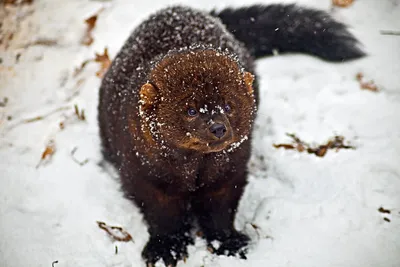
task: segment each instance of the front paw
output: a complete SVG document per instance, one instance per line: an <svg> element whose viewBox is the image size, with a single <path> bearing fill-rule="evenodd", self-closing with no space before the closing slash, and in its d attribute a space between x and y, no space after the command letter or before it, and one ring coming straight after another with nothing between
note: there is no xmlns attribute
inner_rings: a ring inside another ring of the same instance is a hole
<svg viewBox="0 0 400 267"><path fill-rule="evenodd" d="M216 232L207 236L206 236L210 250L214 253L218 255L223 255L232 256L239 255L241 259L246 259L247 248L246 247L250 240L248 236L239 232L235 230L227 231Z"/></svg>
<svg viewBox="0 0 400 267"><path fill-rule="evenodd" d="M162 259L167 267L176 266L178 260L183 259L188 256L187 249L187 245L193 244L193 238L187 233L180 233L178 234L173 234L161 236L151 236L150 239L143 250L142 256L145 260L148 267L153 266L158 260Z"/></svg>

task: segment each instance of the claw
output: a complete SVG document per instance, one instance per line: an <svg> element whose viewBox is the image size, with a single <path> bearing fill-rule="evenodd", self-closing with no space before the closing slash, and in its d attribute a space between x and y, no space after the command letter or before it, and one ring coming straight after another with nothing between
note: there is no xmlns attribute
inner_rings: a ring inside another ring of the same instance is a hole
<svg viewBox="0 0 400 267"><path fill-rule="evenodd" d="M188 254L187 251L187 246L193 242L192 237L183 233L179 233L177 234L172 234L164 236L152 236L148 242L143 250L142 255L147 263L147 267L154 267L154 265L158 260L162 259L167 267L175 267L179 260L185 260Z"/></svg>
<svg viewBox="0 0 400 267"><path fill-rule="evenodd" d="M208 250L212 253L219 255L238 256L243 259L247 258L245 254L247 253L246 247L250 239L245 235L236 231L233 231L228 234L217 234L213 237L222 243L217 250L211 243L213 238L209 238Z"/></svg>

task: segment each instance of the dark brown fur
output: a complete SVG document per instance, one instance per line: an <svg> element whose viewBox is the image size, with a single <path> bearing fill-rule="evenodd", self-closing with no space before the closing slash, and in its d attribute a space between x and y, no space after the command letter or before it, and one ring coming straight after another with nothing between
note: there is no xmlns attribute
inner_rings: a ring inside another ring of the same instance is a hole
<svg viewBox="0 0 400 267"><path fill-rule="evenodd" d="M237 253L243 257L249 238L234 229L233 223L239 200L243 192L247 177L247 165L250 155L251 132L258 102L258 85L254 77L253 58L247 49L229 33L219 19L202 12L183 7L173 7L159 11L137 27L116 57L102 82L99 105L99 124L104 156L118 169L125 194L139 206L149 227L150 239L142 253L148 265L152 265L160 259L167 265L175 265L178 260L187 256L187 245L194 241L190 233L194 219L198 223L214 253L233 255ZM271 28L275 20L268 19L270 9L262 9L259 20L261 29L268 24ZM356 57L358 50L353 53L350 44L356 42L348 36L341 42L343 51ZM262 33L266 35L257 44L252 38L250 44L259 45L259 53L273 31ZM288 11L301 17L303 13L291 6ZM220 13L221 17L232 18L231 27L237 22L230 14ZM234 15L243 16L254 9L244 9ZM211 246L213 239L221 242L217 249ZM345 27L340 24L335 29L345 31ZM244 37L248 31L242 30L239 37ZM317 47L322 47L321 40L317 39ZM326 13L309 11L321 16ZM191 108L198 113L190 115ZM255 38L251 32L248 37Z"/></svg>
<svg viewBox="0 0 400 267"><path fill-rule="evenodd" d="M252 75L241 70L235 60L228 55L212 49L201 49L170 55L159 61L150 72L149 81L142 85L139 92L139 101L127 101L120 107L126 110L126 116L122 121L120 117L110 118L118 122L117 127L124 128L113 141L113 145L119 152L119 156L111 155L119 168L124 189L129 197L134 199L142 210L148 223L151 238L144 251L144 256L150 264L162 257L164 262L176 264L176 260L186 255L186 245L192 243L192 237L187 236L194 218L197 219L208 242L219 240L224 243L216 253L224 253L226 249L231 255L237 252L246 244L248 239L233 228L234 215L246 181L247 171L246 165L250 154L249 136L255 114L255 100L252 84ZM212 119L223 123L228 126L226 137L219 139L211 136L206 122ZM205 118L190 118L186 112L189 105L199 110L206 105L210 112L197 115ZM232 111L221 113L217 110L225 103L229 103ZM178 246L175 251L178 255L174 260L168 251ZM218 111L211 116L211 110Z"/></svg>

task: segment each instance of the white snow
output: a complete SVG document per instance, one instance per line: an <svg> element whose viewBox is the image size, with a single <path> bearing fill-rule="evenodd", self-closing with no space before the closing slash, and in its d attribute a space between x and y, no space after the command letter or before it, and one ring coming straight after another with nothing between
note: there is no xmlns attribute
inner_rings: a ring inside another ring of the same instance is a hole
<svg viewBox="0 0 400 267"><path fill-rule="evenodd" d="M380 30L400 30L400 0L365 0L355 2L351 7L333 10L334 17L349 25L364 45L369 57L346 64L331 64L306 55L281 55L257 61L257 72L261 89L261 101L254 136L254 152L250 165L250 182L242 199L236 222L237 229L242 229L252 237L247 261L208 253L205 241L197 237L195 246L189 246L189 257L186 263L180 262L178 266L331 267L400 267L400 36L380 35ZM97 122L97 103L100 80L95 74L99 67L97 63L89 63L78 77L73 76L75 68L107 47L112 58L136 25L153 11L173 2L186 4L206 10L261 2L226 1L149 1L113 0L108 1L54 0L36 0L34 6L7 10L7 26L17 29L9 48L0 47L0 101L7 96L8 104L0 110L0 267L50 267L55 260L54 267L112 267L145 266L140 254L148 238L147 228L139 211L119 190L117 175L111 169L98 166L101 159ZM322 159L310 154L274 148L271 144L291 141L284 133L295 133L305 141L319 144L338 133L358 148L352 150L329 151ZM105 232L98 227L96 221L121 226L132 235L134 242L113 242ZM93 33L94 43L88 47L79 44L86 29L83 20L102 9ZM367 80L373 79L381 90L377 93L361 90L354 76L361 71ZM49 140L54 140L56 150L51 160L36 167ZM329 10L330 0L298 0L299 4ZM74 114L73 104L85 111L86 121L79 121ZM36 40L56 40L57 45L32 45ZM44 119L29 123L22 121L49 113ZM391 215L378 212L379 206L391 210ZM65 122L65 128L60 131L59 122ZM81 167L76 161L82 162L90 160ZM70 152L77 147L73 158ZM69 108L52 112L61 107Z"/></svg>

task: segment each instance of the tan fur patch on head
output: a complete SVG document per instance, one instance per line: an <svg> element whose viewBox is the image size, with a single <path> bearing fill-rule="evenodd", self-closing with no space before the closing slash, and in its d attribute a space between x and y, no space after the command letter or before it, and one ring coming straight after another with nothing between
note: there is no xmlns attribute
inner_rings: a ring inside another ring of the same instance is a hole
<svg viewBox="0 0 400 267"><path fill-rule="evenodd" d="M182 148L189 149L197 149L202 146L199 139L197 138L191 137L180 144L181 149Z"/></svg>
<svg viewBox="0 0 400 267"><path fill-rule="evenodd" d="M217 145L205 143L200 140L200 139L193 137L190 138L184 141L179 144L179 147L182 148L190 150L195 150L199 152L205 153L209 153L218 152L228 148L230 144L232 144L235 140L231 139L221 142Z"/></svg>
<svg viewBox="0 0 400 267"><path fill-rule="evenodd" d="M140 94L140 101L142 110L147 110L153 107L157 99L157 93L158 95L156 88L152 85L153 84L147 83L141 87Z"/></svg>
<svg viewBox="0 0 400 267"><path fill-rule="evenodd" d="M253 94L253 87L254 75L253 75L249 72L245 72L244 75L244 79L248 92L249 95Z"/></svg>

